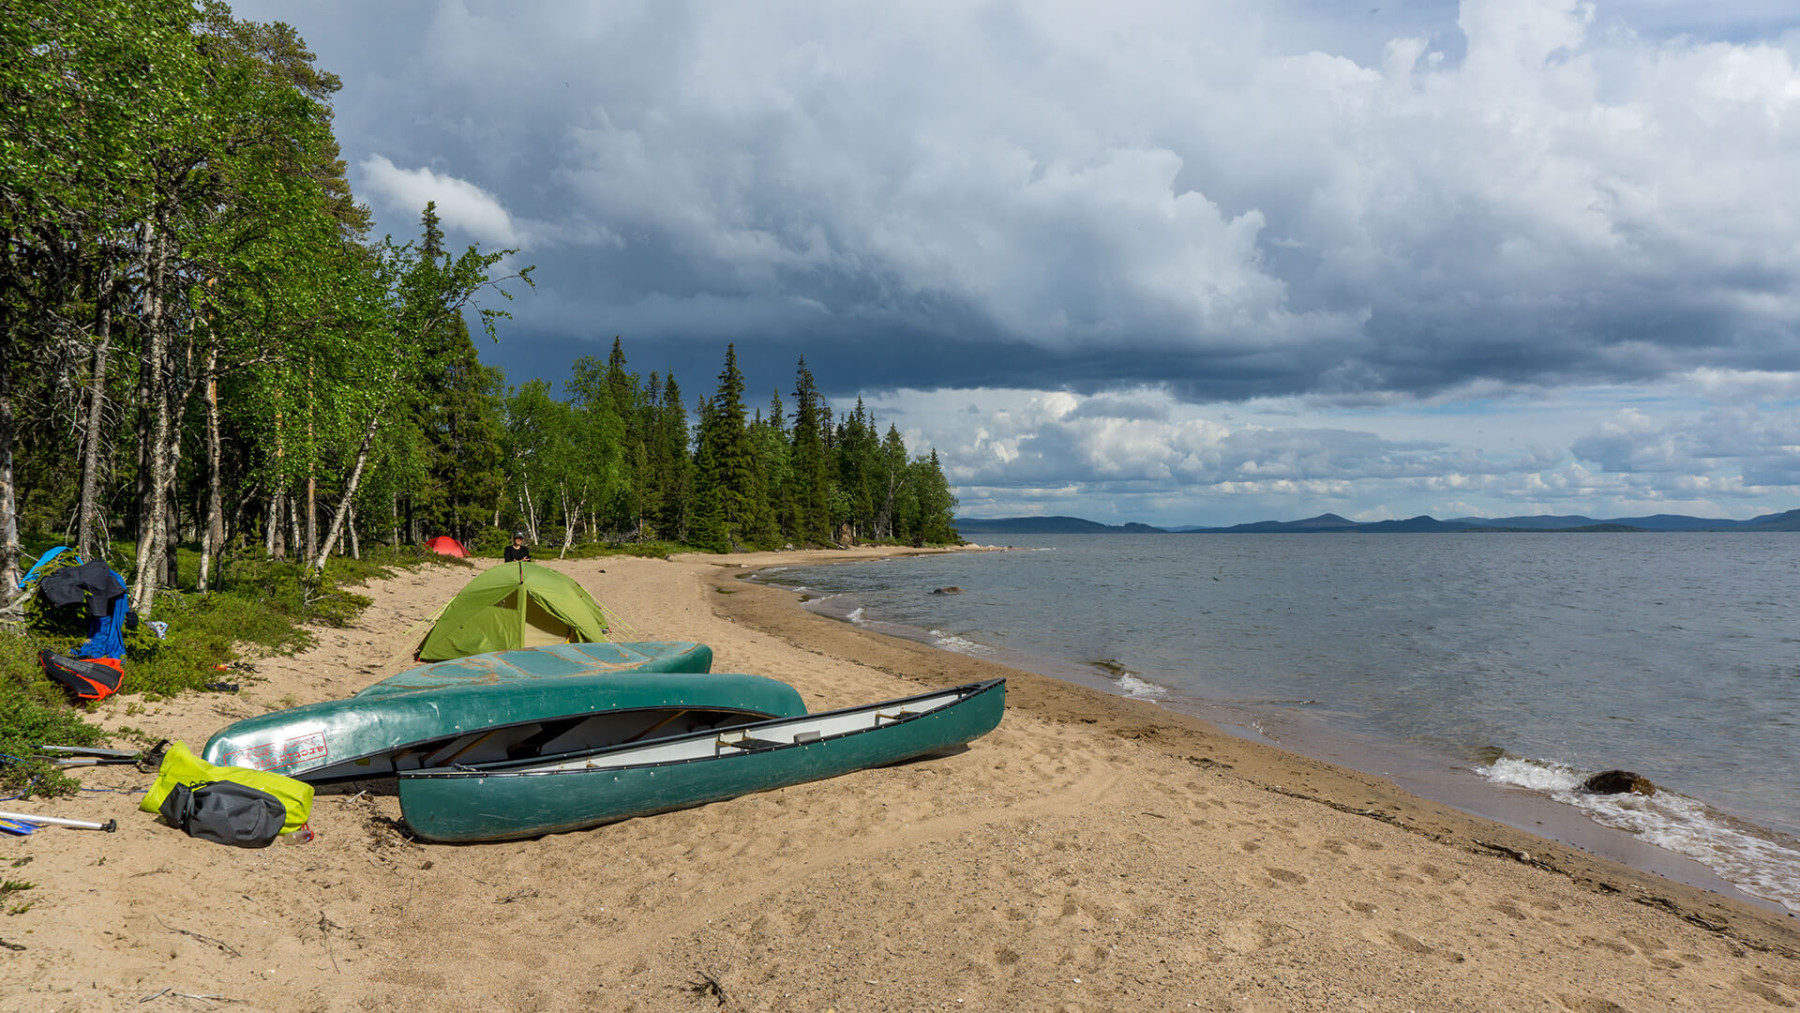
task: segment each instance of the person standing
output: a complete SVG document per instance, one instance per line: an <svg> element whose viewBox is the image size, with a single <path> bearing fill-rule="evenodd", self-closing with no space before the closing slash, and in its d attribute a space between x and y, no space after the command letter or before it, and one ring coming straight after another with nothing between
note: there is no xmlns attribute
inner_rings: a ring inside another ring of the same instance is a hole
<svg viewBox="0 0 1800 1013"><path fill-rule="evenodd" d="M517 561L532 561L531 549L525 543L525 533L521 531L515 531L511 543L504 551L504 561L508 562Z"/></svg>

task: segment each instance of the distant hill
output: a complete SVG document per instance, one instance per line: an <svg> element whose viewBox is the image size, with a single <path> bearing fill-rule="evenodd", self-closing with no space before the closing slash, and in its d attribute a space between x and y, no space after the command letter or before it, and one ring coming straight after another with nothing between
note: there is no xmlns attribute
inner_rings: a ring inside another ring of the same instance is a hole
<svg viewBox="0 0 1800 1013"><path fill-rule="evenodd" d="M1567 530L1599 523L1592 518L1576 515L1534 515L1502 518L1483 518L1465 517L1452 519L1446 523L1462 526L1466 528L1502 528L1510 530Z"/></svg>
<svg viewBox="0 0 1800 1013"><path fill-rule="evenodd" d="M1741 529L1768 531L1800 531L1800 508L1777 514L1764 515L1741 523Z"/></svg>
<svg viewBox="0 0 1800 1013"><path fill-rule="evenodd" d="M954 526L963 537L974 534L1131 534L1163 533L1163 529L1136 523L1113 526L1068 516L1050 516L1046 517L1024 517L989 519L975 518L957 518Z"/></svg>
<svg viewBox="0 0 1800 1013"><path fill-rule="evenodd" d="M1303 533L1354 530L1358 524L1335 514L1327 513L1311 518L1289 522L1263 521L1240 524L1225 528L1187 528L1185 532L1224 533Z"/></svg>
<svg viewBox="0 0 1800 1013"><path fill-rule="evenodd" d="M1188 533L1211 534L1311 533L1606 532L1783 531L1800 531L1800 508L1743 521L1664 514L1602 520L1580 515L1537 515L1496 518L1462 517L1444 521L1425 515L1403 520L1357 523L1332 513L1295 521L1261 521L1222 527L1189 526L1160 528L1142 524L1107 525L1074 517L1028 517L993 519L961 518L955 524L962 534L1085 534Z"/></svg>

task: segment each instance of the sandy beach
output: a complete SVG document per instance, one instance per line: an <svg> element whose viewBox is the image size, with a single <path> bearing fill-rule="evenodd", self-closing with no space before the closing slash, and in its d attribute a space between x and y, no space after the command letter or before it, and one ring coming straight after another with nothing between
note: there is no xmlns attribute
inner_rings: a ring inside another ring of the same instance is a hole
<svg viewBox="0 0 1800 1013"><path fill-rule="evenodd" d="M886 550L656 559L615 558L546 564L575 576L643 639L703 640L715 649L715 667L789 681L815 711L1003 675L1009 679L1005 722L962 752L586 831L502 844L438 847L409 838L393 794L321 794L313 809L314 842L242 851L190 839L135 808L149 775L108 767L84 778L80 798L5 803L4 808L120 823L116 834L50 828L0 841L3 878L35 885L7 896L0 922L0 1011L86 1010L455 1011L667 1010L790 1011L1032 1010L1707 1011L1800 1007L1800 920L1640 871L1409 795L1384 781L1245 740L1161 708L862 630L805 612L792 593L736 579L755 567L857 558ZM302 656L256 660L237 693L106 701L99 722L201 746L219 726L274 709L343 696L403 668L420 621L478 572L446 566L398 576L363 589L376 600L352 629L325 629Z"/></svg>

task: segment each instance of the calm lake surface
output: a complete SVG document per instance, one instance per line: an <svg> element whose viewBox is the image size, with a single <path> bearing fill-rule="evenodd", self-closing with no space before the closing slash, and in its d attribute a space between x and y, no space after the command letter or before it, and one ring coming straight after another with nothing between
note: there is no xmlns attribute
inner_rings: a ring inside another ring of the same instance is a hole
<svg viewBox="0 0 1800 1013"><path fill-rule="evenodd" d="M1748 893L1800 909L1800 534L1215 535L1069 535L1008 542L1026 551L958 554L768 572L765 579L822 596L813 606L839 617L1216 717L1220 709L1279 742L1301 727L1405 749L1473 772L1489 783L1546 796L1650 843L1697 860ZM1634 769L1665 789L1654 798L1587 796L1573 790L1588 773L1611 768ZM929 593L947 585L964 589L954 596Z"/></svg>

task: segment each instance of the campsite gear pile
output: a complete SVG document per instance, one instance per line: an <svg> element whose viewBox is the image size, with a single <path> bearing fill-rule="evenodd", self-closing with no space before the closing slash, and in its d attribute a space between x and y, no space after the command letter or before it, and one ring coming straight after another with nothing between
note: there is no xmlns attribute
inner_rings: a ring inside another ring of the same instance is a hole
<svg viewBox="0 0 1800 1013"><path fill-rule="evenodd" d="M99 560L85 561L68 547L58 547L44 554L20 581L20 590L34 587L46 610L85 609L89 639L67 656L41 650L38 661L47 675L79 700L99 700L117 691L123 679L124 631L136 619L129 609L123 577Z"/></svg>
<svg viewBox="0 0 1800 1013"><path fill-rule="evenodd" d="M604 611L577 581L547 568L516 560L482 573L446 604L417 653L427 664L385 679L345 699L311 704L240 721L213 735L202 758L177 741L156 757L157 779L138 807L196 838L244 848L309 841L314 784L393 778L403 818L423 839L452 842L504 840L588 827L890 764L960 746L996 728L1004 714L1004 679L810 715L793 687L764 677L711 672L712 649L697 643L607 643ZM123 751L69 749L66 762L127 762Z"/></svg>
<svg viewBox="0 0 1800 1013"><path fill-rule="evenodd" d="M165 752L157 779L139 806L141 811L159 814L192 837L240 847L262 847L274 842L280 835L307 827L314 795L312 785L268 771L210 764L194 755L184 743L177 741Z"/></svg>

